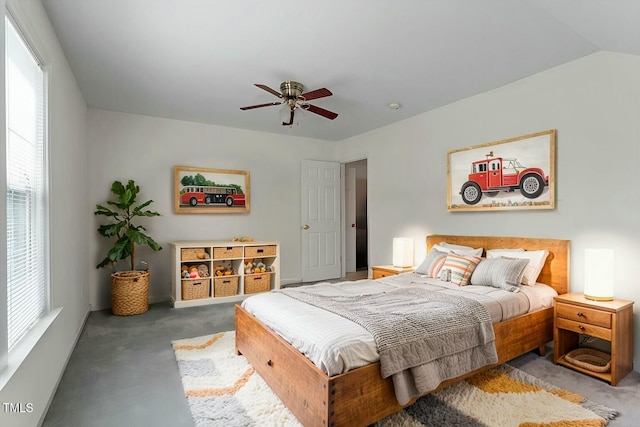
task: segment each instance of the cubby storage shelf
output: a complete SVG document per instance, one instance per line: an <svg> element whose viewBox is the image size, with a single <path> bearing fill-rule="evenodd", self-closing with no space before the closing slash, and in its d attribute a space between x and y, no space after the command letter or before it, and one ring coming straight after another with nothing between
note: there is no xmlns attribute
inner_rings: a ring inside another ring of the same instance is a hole
<svg viewBox="0 0 640 427"><path fill-rule="evenodd" d="M275 241L258 241L248 242L226 241L179 241L171 243L172 304L174 308L181 308L239 301L260 291L267 291L280 288L279 244ZM254 274L245 274L245 265L248 260L265 263L268 271ZM183 266L189 271L197 271L199 276L183 278ZM215 271L222 268L229 270L229 275L216 276ZM237 293L232 293L237 283Z"/></svg>

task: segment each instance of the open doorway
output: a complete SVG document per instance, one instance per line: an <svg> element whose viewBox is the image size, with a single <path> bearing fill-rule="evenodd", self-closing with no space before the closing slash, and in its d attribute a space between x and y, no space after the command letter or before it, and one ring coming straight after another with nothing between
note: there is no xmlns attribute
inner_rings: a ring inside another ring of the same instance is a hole
<svg viewBox="0 0 640 427"><path fill-rule="evenodd" d="M344 163L345 177L345 242L346 278L351 281L368 277L368 235L367 212L367 159Z"/></svg>

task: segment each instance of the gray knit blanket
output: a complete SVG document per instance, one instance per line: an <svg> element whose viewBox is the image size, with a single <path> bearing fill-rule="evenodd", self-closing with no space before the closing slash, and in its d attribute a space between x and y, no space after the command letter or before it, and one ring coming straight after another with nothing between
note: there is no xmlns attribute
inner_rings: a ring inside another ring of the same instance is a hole
<svg viewBox="0 0 640 427"><path fill-rule="evenodd" d="M288 296L344 317L362 326L374 337L380 357L382 378L401 373L398 380L405 381L412 369L424 365L429 366L428 375L443 377L427 380L428 385L421 387L416 383L414 391L404 391L402 400L430 391L424 388L434 388L444 380L498 361L494 343L495 338L490 316L485 307L478 302L468 298L417 288L404 288L379 294L350 296L331 296L308 292L302 287L277 291ZM456 364L451 377L442 371L452 368ZM464 358L475 359L469 361Z"/></svg>

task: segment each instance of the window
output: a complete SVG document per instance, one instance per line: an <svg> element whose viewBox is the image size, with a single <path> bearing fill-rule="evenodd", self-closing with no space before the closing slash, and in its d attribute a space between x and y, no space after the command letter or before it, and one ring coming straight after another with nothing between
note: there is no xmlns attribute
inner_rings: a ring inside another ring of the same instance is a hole
<svg viewBox="0 0 640 427"><path fill-rule="evenodd" d="M6 205L7 239L7 348L11 349L49 309L48 226L48 207L46 125L46 101L45 74L37 58L24 40L11 19L5 16L6 100L6 136Z"/></svg>

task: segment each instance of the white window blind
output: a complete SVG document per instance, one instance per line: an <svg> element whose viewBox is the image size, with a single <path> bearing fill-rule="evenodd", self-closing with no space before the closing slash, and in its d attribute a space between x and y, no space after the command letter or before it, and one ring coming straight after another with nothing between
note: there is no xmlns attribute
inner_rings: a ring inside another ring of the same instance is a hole
<svg viewBox="0 0 640 427"><path fill-rule="evenodd" d="M8 346L9 350L48 309L49 276L48 271L48 234L47 171L45 74L37 60L9 18L5 17L6 41L7 155L7 192L6 196L7 216L7 306Z"/></svg>

